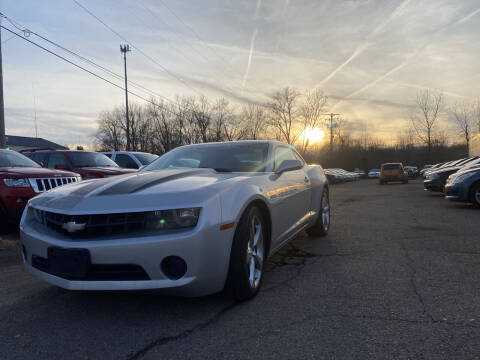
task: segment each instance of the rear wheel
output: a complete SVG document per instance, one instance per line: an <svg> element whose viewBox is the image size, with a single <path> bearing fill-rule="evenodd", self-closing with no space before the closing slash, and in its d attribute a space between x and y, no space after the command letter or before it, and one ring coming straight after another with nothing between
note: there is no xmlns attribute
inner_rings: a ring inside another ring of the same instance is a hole
<svg viewBox="0 0 480 360"><path fill-rule="evenodd" d="M480 208L480 182L476 182L472 187L470 191L470 200L473 204L475 207Z"/></svg>
<svg viewBox="0 0 480 360"><path fill-rule="evenodd" d="M232 246L230 260L230 265L225 290L227 295L237 300L246 300L255 296L258 292L261 285L265 255L265 244L264 221L262 213L255 205L247 209L242 216L236 230Z"/></svg>
<svg viewBox="0 0 480 360"><path fill-rule="evenodd" d="M330 226L331 218L329 196L329 191L326 187L323 192L320 205L319 214L317 220L313 226L306 230L310 236L324 236L328 233Z"/></svg>

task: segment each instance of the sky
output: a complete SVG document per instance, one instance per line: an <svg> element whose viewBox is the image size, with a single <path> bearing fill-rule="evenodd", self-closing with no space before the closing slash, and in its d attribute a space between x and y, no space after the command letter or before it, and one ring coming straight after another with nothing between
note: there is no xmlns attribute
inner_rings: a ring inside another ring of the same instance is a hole
<svg viewBox="0 0 480 360"><path fill-rule="evenodd" d="M123 75L123 59L118 46L126 40L134 46L127 56L129 79L169 99L174 99L176 95L204 95L210 98L223 96L238 104L246 102L265 103L273 92L288 86L304 91L320 88L329 98L325 111L338 113L348 122L352 132L365 130L382 139L392 139L409 126L409 115L418 91L428 88L443 91L449 104L474 101L480 96L480 2L476 0L292 0L137 0L0 0L0 11L22 28L27 28L119 74ZM6 133L11 135L34 136L36 116L38 135L61 144L92 144L99 112L124 104L124 91L89 74L24 41L2 29L3 78L6 124ZM122 86L122 81L99 71L31 34L27 38L68 58ZM117 33L112 32L86 12L85 7ZM1 25L17 30L4 18ZM449 130L451 126L445 119L443 126ZM146 97L139 89L130 89ZM130 101L143 102L130 96Z"/></svg>

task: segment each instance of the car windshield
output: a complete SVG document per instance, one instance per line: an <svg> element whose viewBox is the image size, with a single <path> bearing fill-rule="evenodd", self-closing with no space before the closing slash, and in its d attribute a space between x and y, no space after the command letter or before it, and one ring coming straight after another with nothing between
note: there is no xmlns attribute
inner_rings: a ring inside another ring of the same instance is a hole
<svg viewBox="0 0 480 360"><path fill-rule="evenodd" d="M227 143L218 145L205 145L181 147L171 151L162 156L143 170L154 170L184 168L212 168L218 171L227 172L261 172L265 171L268 151L268 144L254 144L250 143L238 144L232 144Z"/></svg>
<svg viewBox="0 0 480 360"><path fill-rule="evenodd" d="M138 152L140 153L134 153L134 156L139 160L142 165L148 165L158 158L160 156L148 153L142 153Z"/></svg>
<svg viewBox="0 0 480 360"><path fill-rule="evenodd" d="M76 152L70 152L66 154L72 163L73 167L77 168L86 167L118 167L118 165L106 156L103 154L92 152L83 152L80 151Z"/></svg>
<svg viewBox="0 0 480 360"><path fill-rule="evenodd" d="M396 170L400 169L400 165L398 164L386 164L382 166L382 169L385 170Z"/></svg>
<svg viewBox="0 0 480 360"><path fill-rule="evenodd" d="M0 167L40 167L40 165L23 155L13 151L5 150L7 151L0 151Z"/></svg>

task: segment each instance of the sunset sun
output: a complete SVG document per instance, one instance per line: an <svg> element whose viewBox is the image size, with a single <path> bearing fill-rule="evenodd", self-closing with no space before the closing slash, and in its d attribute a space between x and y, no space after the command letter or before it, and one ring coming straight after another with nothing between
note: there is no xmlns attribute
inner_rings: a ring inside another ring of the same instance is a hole
<svg viewBox="0 0 480 360"><path fill-rule="evenodd" d="M301 133L300 138L302 141L307 142L311 145L318 142L322 141L325 135L323 131L317 128L312 128L308 127Z"/></svg>

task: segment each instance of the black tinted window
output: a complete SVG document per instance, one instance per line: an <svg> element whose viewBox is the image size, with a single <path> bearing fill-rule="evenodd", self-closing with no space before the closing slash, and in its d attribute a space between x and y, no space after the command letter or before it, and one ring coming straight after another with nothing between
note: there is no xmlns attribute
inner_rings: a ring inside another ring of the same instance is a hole
<svg viewBox="0 0 480 360"><path fill-rule="evenodd" d="M99 153L77 151L79 152L71 152L67 153L69 158L73 165L73 167L95 167L99 166L104 167L118 167L118 165L106 156Z"/></svg>
<svg viewBox="0 0 480 360"><path fill-rule="evenodd" d="M138 169L138 165L135 162L129 155L123 154L117 154L115 158L115 162L121 167L134 169Z"/></svg>
<svg viewBox="0 0 480 360"><path fill-rule="evenodd" d="M386 164L382 166L382 170L397 170L401 168L402 167L398 164Z"/></svg>
<svg viewBox="0 0 480 360"><path fill-rule="evenodd" d="M0 152L0 167L41 167L37 163L25 156L14 151L6 150Z"/></svg>

